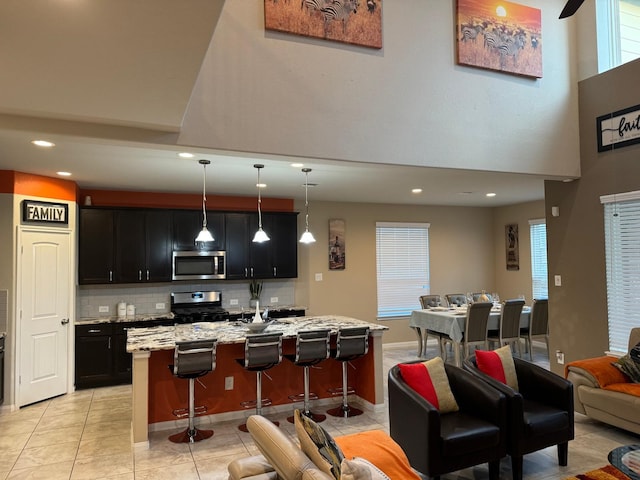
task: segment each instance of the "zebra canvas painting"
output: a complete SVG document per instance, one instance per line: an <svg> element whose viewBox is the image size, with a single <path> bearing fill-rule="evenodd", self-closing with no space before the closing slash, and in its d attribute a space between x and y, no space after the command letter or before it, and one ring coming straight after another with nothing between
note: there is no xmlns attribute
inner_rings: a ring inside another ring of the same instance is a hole
<svg viewBox="0 0 640 480"><path fill-rule="evenodd" d="M542 47L541 10L507 1L485 0L457 0L457 55L459 64L489 69L542 79Z"/></svg>
<svg viewBox="0 0 640 480"><path fill-rule="evenodd" d="M264 0L265 29L353 44L373 48L382 48L382 0Z"/></svg>

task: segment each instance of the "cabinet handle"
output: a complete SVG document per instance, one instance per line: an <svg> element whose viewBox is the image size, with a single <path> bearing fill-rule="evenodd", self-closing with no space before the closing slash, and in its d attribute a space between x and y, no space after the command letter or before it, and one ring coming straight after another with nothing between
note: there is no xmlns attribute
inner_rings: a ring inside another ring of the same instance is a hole
<svg viewBox="0 0 640 480"><path fill-rule="evenodd" d="M102 331L99 329L90 329L89 328L88 333L99 333Z"/></svg>
<svg viewBox="0 0 640 480"><path fill-rule="evenodd" d="M139 278L138 278L140 282L142 279L142 272L143 271L139 270Z"/></svg>
<svg viewBox="0 0 640 480"><path fill-rule="evenodd" d="M253 267L250 268L251 275L252 279L254 276L254 271Z"/></svg>
<svg viewBox="0 0 640 480"><path fill-rule="evenodd" d="M248 276L248 270L245 266L245 278L249 277Z"/></svg>
<svg viewBox="0 0 640 480"><path fill-rule="evenodd" d="M113 280L113 272L111 269L109 272L109 282L112 282Z"/></svg>
<svg viewBox="0 0 640 480"><path fill-rule="evenodd" d="M150 277L150 275L149 270L146 270L146 280L149 281Z"/></svg>
<svg viewBox="0 0 640 480"><path fill-rule="evenodd" d="M276 277L277 275L277 267L274 266L273 269L273 276Z"/></svg>
<svg viewBox="0 0 640 480"><path fill-rule="evenodd" d="M108 340L108 348L111 349L111 337L109 337Z"/></svg>

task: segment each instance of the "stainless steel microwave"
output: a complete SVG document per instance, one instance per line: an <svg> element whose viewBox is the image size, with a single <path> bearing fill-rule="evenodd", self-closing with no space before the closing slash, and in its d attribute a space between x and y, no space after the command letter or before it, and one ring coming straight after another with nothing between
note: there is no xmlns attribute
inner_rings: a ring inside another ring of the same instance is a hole
<svg viewBox="0 0 640 480"><path fill-rule="evenodd" d="M173 267L172 280L195 280L226 279L226 251L174 251L172 263Z"/></svg>

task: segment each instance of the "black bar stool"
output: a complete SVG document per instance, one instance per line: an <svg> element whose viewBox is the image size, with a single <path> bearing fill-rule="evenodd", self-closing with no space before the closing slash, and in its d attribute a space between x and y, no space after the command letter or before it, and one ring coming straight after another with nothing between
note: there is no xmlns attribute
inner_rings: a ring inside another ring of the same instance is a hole
<svg viewBox="0 0 640 480"><path fill-rule="evenodd" d="M215 369L216 361L216 339L176 342L174 353L174 364L169 366L175 376L189 380L188 408L174 410L173 414L180 418L188 417L189 422L186 430L170 436L169 440L175 443L192 443L206 439L213 435L213 430L198 430L194 424L194 417L208 411L206 406L195 407L195 380L199 377L203 376Z"/></svg>
<svg viewBox="0 0 640 480"><path fill-rule="evenodd" d="M336 360L342 362L342 387L329 390L333 395L342 395L342 404L338 407L328 410L327 413L333 416L346 418L363 414L362 410L352 407L348 403L347 395L355 393L354 389L348 386L347 369L348 362L362 356L368 354L368 347L369 327L349 327L339 329L337 334L336 345L336 349L331 351L331 356Z"/></svg>
<svg viewBox="0 0 640 480"><path fill-rule="evenodd" d="M248 371L256 372L256 400L241 402L241 405L245 408L251 408L255 407L257 415L262 415L262 407L271 405L271 400L267 398L262 399L262 372L277 365L282 362L282 332L278 333L274 333L247 335L245 342L245 354L244 358L235 360ZM241 431L248 432L246 422L238 427ZM278 421L273 423L278 425Z"/></svg>
<svg viewBox="0 0 640 480"><path fill-rule="evenodd" d="M304 393L288 396L293 401L303 401L303 408L301 413L306 416L317 422L321 422L326 419L326 415L314 413L310 411L310 400L315 400L318 398L316 394L310 392L309 381L309 368L328 358L330 353L330 329L319 329L313 330L299 331L296 336L296 351L295 355L285 355L286 358L298 366L303 367ZM294 415L287 418L290 423L294 423Z"/></svg>

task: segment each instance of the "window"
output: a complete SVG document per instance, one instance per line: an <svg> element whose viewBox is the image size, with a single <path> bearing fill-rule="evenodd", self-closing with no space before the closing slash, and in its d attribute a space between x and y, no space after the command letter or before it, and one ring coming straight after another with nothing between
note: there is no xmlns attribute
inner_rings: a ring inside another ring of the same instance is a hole
<svg viewBox="0 0 640 480"><path fill-rule="evenodd" d="M600 73L638 58L640 58L640 0L596 0L598 66Z"/></svg>
<svg viewBox="0 0 640 480"><path fill-rule="evenodd" d="M530 227L531 259L532 273L532 289L533 299L539 299L548 298L548 280L547 257L546 224L544 219L538 219L529 221Z"/></svg>
<svg viewBox="0 0 640 480"><path fill-rule="evenodd" d="M609 350L616 352L626 352L628 347L628 339L631 328L637 325L640 314L640 192L631 192L600 197L604 207L605 245L607 287L608 320L609 338Z"/></svg>
<svg viewBox="0 0 640 480"><path fill-rule="evenodd" d="M377 299L379 318L403 316L409 315L412 310L420 308L418 296L430 293L429 278L429 243L428 234L429 224L419 223L385 223L377 222L376 228Z"/></svg>

